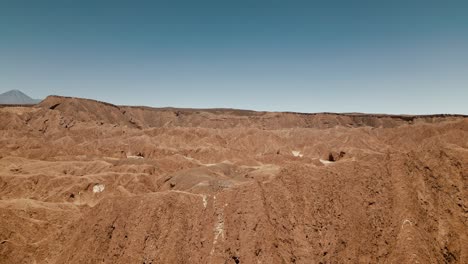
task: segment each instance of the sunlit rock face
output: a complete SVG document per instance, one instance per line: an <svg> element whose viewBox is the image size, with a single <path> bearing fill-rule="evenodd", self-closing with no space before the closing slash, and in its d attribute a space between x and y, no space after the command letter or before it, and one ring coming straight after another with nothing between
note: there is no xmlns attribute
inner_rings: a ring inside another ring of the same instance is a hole
<svg viewBox="0 0 468 264"><path fill-rule="evenodd" d="M418 263L468 263L466 235L468 144L468 119L462 116L411 116L275 113L225 109L205 110L135 107L122 107L91 100L53 96L32 107L0 107L0 263Z"/></svg>

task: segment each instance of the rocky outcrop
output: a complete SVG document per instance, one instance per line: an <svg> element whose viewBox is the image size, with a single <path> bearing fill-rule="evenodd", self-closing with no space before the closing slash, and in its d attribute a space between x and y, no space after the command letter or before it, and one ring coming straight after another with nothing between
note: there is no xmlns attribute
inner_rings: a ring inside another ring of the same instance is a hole
<svg viewBox="0 0 468 264"><path fill-rule="evenodd" d="M467 237L468 119L462 116L403 117L362 115L274 113L222 109L206 110L132 107L116 106L97 101L51 96L35 107L0 107L0 241L0 263L452 263L468 263Z"/></svg>

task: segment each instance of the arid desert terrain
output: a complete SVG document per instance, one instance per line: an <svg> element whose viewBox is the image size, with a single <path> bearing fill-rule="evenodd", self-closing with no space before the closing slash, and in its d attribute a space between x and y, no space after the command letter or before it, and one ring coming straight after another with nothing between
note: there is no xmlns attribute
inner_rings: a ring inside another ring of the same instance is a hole
<svg viewBox="0 0 468 264"><path fill-rule="evenodd" d="M246 263L468 263L468 117L459 115L403 116L355 114L308 114L219 109L184 109L119 106L86 99L50 96L35 106L3 106L0 111L0 263Z"/></svg>

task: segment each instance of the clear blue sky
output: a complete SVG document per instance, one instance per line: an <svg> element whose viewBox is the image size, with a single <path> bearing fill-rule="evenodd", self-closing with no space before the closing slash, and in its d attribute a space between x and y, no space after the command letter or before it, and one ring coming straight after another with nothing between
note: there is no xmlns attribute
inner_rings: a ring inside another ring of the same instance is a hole
<svg viewBox="0 0 468 264"><path fill-rule="evenodd" d="M117 104L206 108L221 107L282 111L319 112L325 111L338 112L416 113L468 113L468 1L418 1L412 0L376 1L312 1L277 0L195 1L169 0L165 1L33 0L0 0L0 92L18 89L37 99L54 94L92 98Z"/></svg>

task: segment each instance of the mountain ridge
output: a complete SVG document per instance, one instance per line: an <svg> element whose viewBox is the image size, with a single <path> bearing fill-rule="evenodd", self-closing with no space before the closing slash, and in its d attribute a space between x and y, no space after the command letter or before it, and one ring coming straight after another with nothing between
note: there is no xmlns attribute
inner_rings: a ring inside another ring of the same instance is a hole
<svg viewBox="0 0 468 264"><path fill-rule="evenodd" d="M30 97L24 93L19 90L14 89L0 94L0 104L11 105L25 105L32 104L30 105L36 104L42 101L43 100L38 99L34 99Z"/></svg>
<svg viewBox="0 0 468 264"><path fill-rule="evenodd" d="M69 100L71 99L79 101L86 101L109 106L121 109L129 108L136 109L159 111L174 111L197 112L210 112L214 113L229 112L240 112L254 114L264 114L268 113L277 114L306 115L331 115L357 117L368 117L383 118L383 117L408 119L409 118L419 118L442 117L468 117L468 115L463 114L449 113L416 114L389 114L383 113L361 112L307 112L285 111L267 111L246 109L234 108L198 108L182 107L162 106L158 107L154 106L138 105L121 105L89 98L55 95L48 95L43 101L45 105L48 100Z"/></svg>
<svg viewBox="0 0 468 264"><path fill-rule="evenodd" d="M272 112L245 112L234 110L165 109L105 105L96 101L51 96L36 105L24 107L0 106L0 252L0 263L333 263L452 263L468 263L466 215L468 197L465 190L468 183L468 117L428 117L411 120L401 118L323 114L307 115Z"/></svg>

